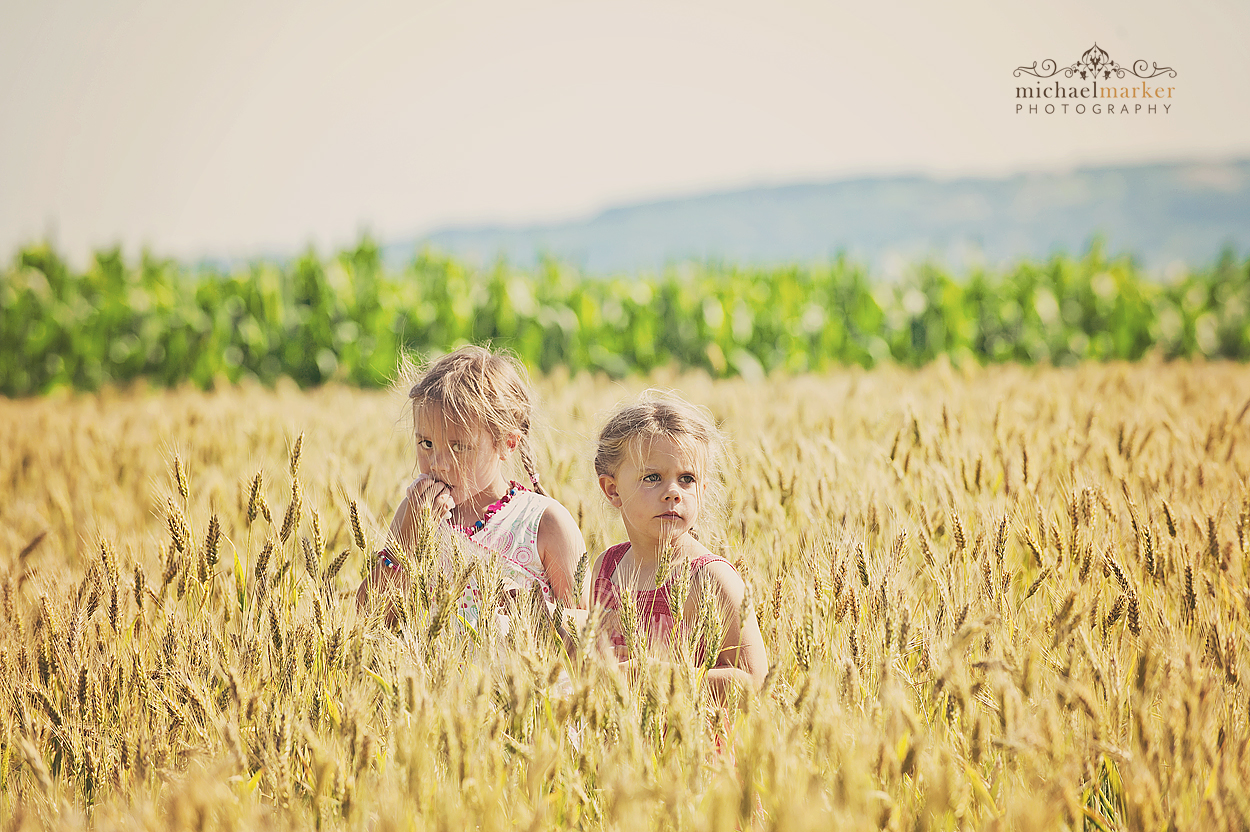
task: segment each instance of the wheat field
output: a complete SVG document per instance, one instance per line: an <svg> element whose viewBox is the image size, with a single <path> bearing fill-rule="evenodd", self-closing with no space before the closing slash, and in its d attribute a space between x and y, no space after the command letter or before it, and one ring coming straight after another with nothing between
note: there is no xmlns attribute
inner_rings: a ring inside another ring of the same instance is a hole
<svg viewBox="0 0 1250 832"><path fill-rule="evenodd" d="M537 453L545 486L577 516L591 552L624 539L620 524L597 494L590 463L595 431L613 405L648 385L671 388L712 411L732 441L717 548L744 571L773 665L763 689L726 717L710 703L697 672L656 665L628 678L590 653L569 660L523 607L507 637L488 626L473 633L447 619L451 584L424 566L394 630L357 612L352 595L414 468L402 395L337 387L145 390L0 401L0 571L6 626L0 634L0 829L352 829L1242 829L1250 827L1247 621L1250 616L1250 374L1243 365L1216 363L1087 364L1076 368L957 368L942 360L917 371L885 367L751 382L665 374L621 382L558 374L536 381L545 417Z"/></svg>

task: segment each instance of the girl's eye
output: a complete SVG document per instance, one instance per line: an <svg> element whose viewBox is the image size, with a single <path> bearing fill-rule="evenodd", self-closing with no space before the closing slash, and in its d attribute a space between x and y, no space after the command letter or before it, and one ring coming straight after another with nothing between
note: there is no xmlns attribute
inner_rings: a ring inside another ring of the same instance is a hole
<svg viewBox="0 0 1250 832"><path fill-rule="evenodd" d="M695 483L696 479L694 475L690 474L684 474L679 478L682 483L687 485Z"/></svg>
<svg viewBox="0 0 1250 832"><path fill-rule="evenodd" d="M471 450L471 446L459 443L454 443L451 447L452 453L457 454L466 453Z"/></svg>
<svg viewBox="0 0 1250 832"><path fill-rule="evenodd" d="M644 476L643 481L645 482L654 483L660 481L660 475L657 473L651 473Z"/></svg>
<svg viewBox="0 0 1250 832"><path fill-rule="evenodd" d="M418 446L425 450L431 450L433 446L432 440L426 439L418 439Z"/></svg>

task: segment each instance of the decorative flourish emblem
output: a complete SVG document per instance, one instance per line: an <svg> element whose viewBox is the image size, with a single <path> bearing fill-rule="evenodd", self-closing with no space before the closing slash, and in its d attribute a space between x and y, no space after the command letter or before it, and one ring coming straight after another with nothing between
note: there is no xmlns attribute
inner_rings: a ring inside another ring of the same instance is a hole
<svg viewBox="0 0 1250 832"><path fill-rule="evenodd" d="M1147 79L1167 74L1171 77L1176 77L1176 71L1169 67L1159 67L1156 63L1139 60L1134 62L1131 69L1120 65L1095 43L1092 47L1082 54L1081 58L1071 66L1060 68L1053 59L1042 60L1040 67L1036 61L1030 66L1019 66L1013 73L1016 78L1025 73L1043 79L1052 77L1061 72L1065 78L1072 78L1079 75L1082 80L1109 80L1113 74L1122 80L1128 73L1138 78Z"/></svg>

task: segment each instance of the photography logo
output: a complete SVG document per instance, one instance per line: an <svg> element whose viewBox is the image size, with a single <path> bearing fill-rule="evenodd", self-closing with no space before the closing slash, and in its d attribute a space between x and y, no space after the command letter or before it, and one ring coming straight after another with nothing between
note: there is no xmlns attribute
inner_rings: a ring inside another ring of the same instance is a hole
<svg viewBox="0 0 1250 832"><path fill-rule="evenodd" d="M1176 77L1176 70L1142 60L1135 61L1130 69L1120 65L1095 43L1072 65L1061 68L1051 59L1018 68L1013 72L1016 78L1031 76L1039 79L1035 84L1016 87L1016 113L1030 115L1168 115L1174 100L1176 87L1167 85L1166 79Z"/></svg>

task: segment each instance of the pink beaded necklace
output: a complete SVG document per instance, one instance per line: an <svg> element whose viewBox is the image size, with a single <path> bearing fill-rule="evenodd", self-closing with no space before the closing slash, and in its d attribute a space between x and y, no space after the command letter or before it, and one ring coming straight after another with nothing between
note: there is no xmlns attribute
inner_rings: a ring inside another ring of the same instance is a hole
<svg viewBox="0 0 1250 832"><path fill-rule="evenodd" d="M518 491L525 491L526 489L515 481L511 481L507 492L497 501L488 506L484 512L482 518L471 525L457 526L466 536L472 537L487 525L491 518L509 502Z"/></svg>

